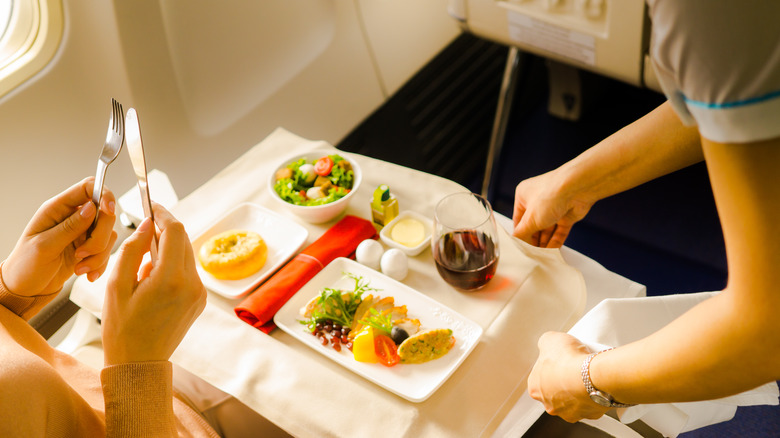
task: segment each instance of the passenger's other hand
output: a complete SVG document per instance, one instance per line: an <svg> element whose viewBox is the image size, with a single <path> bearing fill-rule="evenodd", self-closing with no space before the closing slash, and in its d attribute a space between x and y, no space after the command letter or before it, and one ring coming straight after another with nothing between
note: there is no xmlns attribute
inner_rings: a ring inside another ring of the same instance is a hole
<svg viewBox="0 0 780 438"><path fill-rule="evenodd" d="M541 247L558 248L563 245L573 225L587 214L593 203L583 202L567 195L560 189L560 182L555 175L555 170L541 175L522 181L516 186L513 214L514 231L513 235L533 245Z"/></svg>
<svg viewBox="0 0 780 438"><path fill-rule="evenodd" d="M3 280L10 291L18 295L31 296L50 294L59 291L67 279L74 274L86 274L90 281L96 280L105 270L110 253L118 235L113 229L115 219L115 199L112 192L104 188L102 198L98 223L88 239L86 233L96 215L96 208L91 199L94 177L85 179L45 202L32 217L12 252L3 264L2 274Z"/></svg>
<svg viewBox="0 0 780 438"><path fill-rule="evenodd" d="M135 232L121 245L116 265L109 279L103 313L103 340L105 364L110 365L134 362L168 360L206 304L206 291L197 273L192 246L183 225L159 204L154 204L154 217L160 231L158 259L154 265L147 263L141 268L144 254L149 251L155 229L149 218L144 220Z"/></svg>
<svg viewBox="0 0 780 438"><path fill-rule="evenodd" d="M572 336L564 333L549 332L542 335L538 342L540 354L528 378L528 392L531 397L543 403L547 413L558 416L570 423L576 422L584 418L591 419L599 418L610 409L601 406L592 401L588 395L581 377L581 365L590 352L588 348Z"/></svg>

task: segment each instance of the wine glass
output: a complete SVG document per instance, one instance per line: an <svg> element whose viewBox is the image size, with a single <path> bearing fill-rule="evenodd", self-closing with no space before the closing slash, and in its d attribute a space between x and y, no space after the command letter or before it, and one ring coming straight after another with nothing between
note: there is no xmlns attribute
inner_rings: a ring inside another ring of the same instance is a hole
<svg viewBox="0 0 780 438"><path fill-rule="evenodd" d="M460 192L448 195L438 202L434 214L434 224L431 243L433 256L438 272L446 282L458 289L469 291L482 288L492 279L496 272L499 258L498 235L492 209L489 202L481 196L470 192Z"/></svg>

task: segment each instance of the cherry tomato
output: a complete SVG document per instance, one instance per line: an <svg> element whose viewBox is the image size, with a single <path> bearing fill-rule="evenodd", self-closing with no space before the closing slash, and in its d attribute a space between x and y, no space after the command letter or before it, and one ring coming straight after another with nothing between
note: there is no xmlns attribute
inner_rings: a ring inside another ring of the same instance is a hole
<svg viewBox="0 0 780 438"><path fill-rule="evenodd" d="M330 174L334 163L332 159L328 156L325 156L316 161L314 167L315 167L315 171L318 175L322 176L326 176Z"/></svg>
<svg viewBox="0 0 780 438"><path fill-rule="evenodd" d="M400 362L400 358L397 352L397 348L395 342L388 336L381 334L379 335L375 335L374 342L375 353L381 364L390 367L394 366Z"/></svg>

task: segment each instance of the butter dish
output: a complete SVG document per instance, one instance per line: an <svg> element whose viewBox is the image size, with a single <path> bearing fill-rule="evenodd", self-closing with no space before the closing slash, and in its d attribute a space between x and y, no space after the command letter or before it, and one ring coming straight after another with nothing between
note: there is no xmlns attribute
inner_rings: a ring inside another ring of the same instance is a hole
<svg viewBox="0 0 780 438"><path fill-rule="evenodd" d="M432 220L427 217L413 211L406 210L400 212L399 215L386 225L380 232L380 237L383 243L392 248L396 248L402 251L409 256L414 256L419 254L429 245L431 238L433 225ZM395 230L398 225L399 229ZM400 227L404 227L402 231Z"/></svg>

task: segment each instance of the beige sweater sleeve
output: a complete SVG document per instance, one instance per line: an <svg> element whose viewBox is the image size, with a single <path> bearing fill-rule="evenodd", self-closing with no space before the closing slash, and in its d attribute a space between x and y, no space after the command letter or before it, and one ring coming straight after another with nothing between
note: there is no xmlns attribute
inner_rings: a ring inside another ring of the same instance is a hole
<svg viewBox="0 0 780 438"><path fill-rule="evenodd" d="M41 309L58 295L59 291L52 294L35 296L32 297L17 295L10 291L6 286L2 278L2 263L0 263L0 304L25 320L29 320L33 316L38 313Z"/></svg>
<svg viewBox="0 0 780 438"><path fill-rule="evenodd" d="M168 361L149 361L110 366L103 368L100 375L105 404L106 437L160 437L177 436L176 423L173 409L172 364Z"/></svg>

